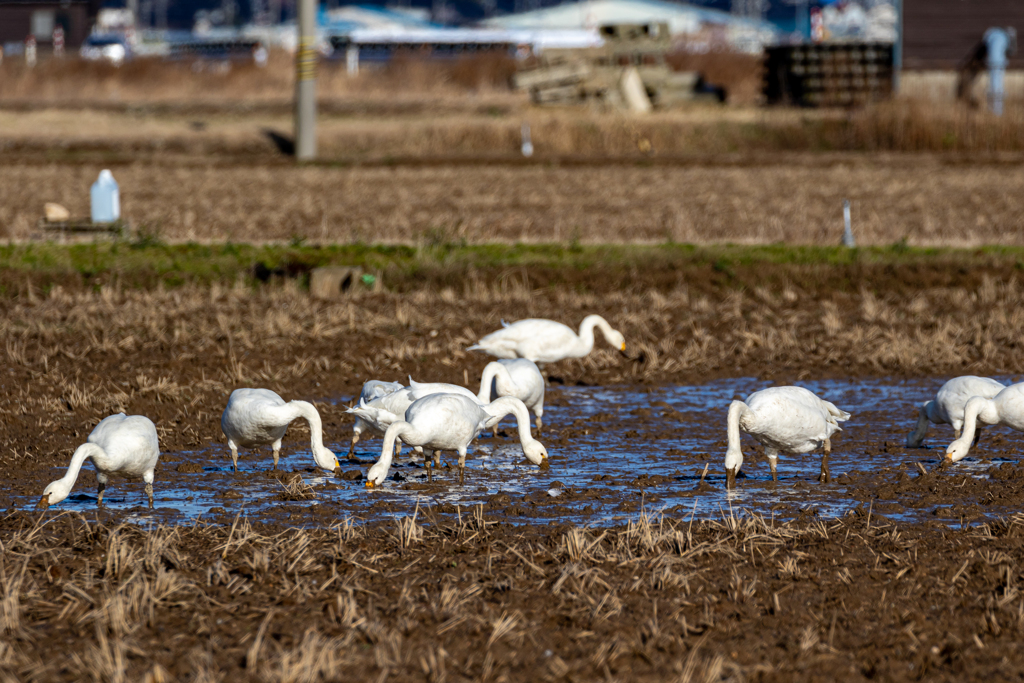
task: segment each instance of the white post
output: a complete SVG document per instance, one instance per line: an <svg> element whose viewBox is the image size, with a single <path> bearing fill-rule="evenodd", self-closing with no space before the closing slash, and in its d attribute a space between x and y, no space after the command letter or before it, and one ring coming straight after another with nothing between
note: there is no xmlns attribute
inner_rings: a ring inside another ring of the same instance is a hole
<svg viewBox="0 0 1024 683"><path fill-rule="evenodd" d="M842 241L843 245L849 248L854 248L856 245L854 237L852 232L851 219L850 204L849 200L844 200L843 206L844 226L844 232Z"/></svg>
<svg viewBox="0 0 1024 683"><path fill-rule="evenodd" d="M316 114L316 83L315 79L316 61L316 0L298 0L298 50L296 56L296 76L295 153L298 161L313 160L316 156L316 138L315 134Z"/></svg>
<svg viewBox="0 0 1024 683"><path fill-rule="evenodd" d="M347 74L350 76L356 76L359 72L359 48L357 44L350 41L346 49L346 62Z"/></svg>
<svg viewBox="0 0 1024 683"><path fill-rule="evenodd" d="M531 139L530 127L528 122L523 122L521 128L521 152L524 157L531 157L534 151L534 148Z"/></svg>

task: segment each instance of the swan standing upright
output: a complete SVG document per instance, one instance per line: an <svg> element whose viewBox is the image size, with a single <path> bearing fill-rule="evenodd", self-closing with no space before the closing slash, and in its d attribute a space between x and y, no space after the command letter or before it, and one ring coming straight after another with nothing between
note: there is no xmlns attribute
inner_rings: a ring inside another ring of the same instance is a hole
<svg viewBox="0 0 1024 683"><path fill-rule="evenodd" d="M308 420L311 436L311 448L314 461L319 467L333 472L339 465L335 454L322 444L322 421L316 408L308 402L295 400L287 403L276 393L270 390L257 388L235 389L230 396L221 421L222 431L228 439L234 469L237 473L238 447L253 448L270 444L273 450L274 470L277 470L282 440L290 423L300 417Z"/></svg>
<svg viewBox="0 0 1024 683"><path fill-rule="evenodd" d="M992 398L1005 388L1003 384L993 379L974 376L961 376L949 380L939 390L934 399L920 405L918 421L914 431L907 437L907 448L920 448L929 428L929 423L953 425L955 439L960 437L964 419L964 410L967 402L975 396Z"/></svg>
<svg viewBox="0 0 1024 683"><path fill-rule="evenodd" d="M360 404L372 401L404 388L402 384L395 382L387 382L376 380L369 380L363 384L360 396ZM354 459L354 449L364 431L370 431L383 435L383 430L357 416L353 429L353 434L347 459Z"/></svg>
<svg viewBox="0 0 1024 683"><path fill-rule="evenodd" d="M521 400L536 415L536 428L539 432L542 427L543 406L545 393L545 384L543 376L535 363L528 359L503 359L489 363L483 370L478 398L484 404L488 403L494 398L513 396ZM493 428L498 429L496 423Z"/></svg>
<svg viewBox="0 0 1024 683"><path fill-rule="evenodd" d="M947 447L946 460L954 463L966 457L974 440L977 422L993 425L999 424L1008 426L1017 431L1024 431L1024 382L1007 386L992 398L977 396L968 400L964 409L963 430L959 437Z"/></svg>
<svg viewBox="0 0 1024 683"><path fill-rule="evenodd" d="M380 458L368 471L366 487L371 488L385 481L393 458L395 439L400 437L408 444L431 449L435 464L439 462L441 450L456 450L459 454L459 484L464 482L464 466L468 446L481 432L495 421L511 413L516 415L520 441L525 455L530 462L540 465L548 456L543 445L531 436L529 426L529 414L523 402L513 397L503 397L483 407L474 400L459 394L431 394L414 402L405 413L405 419L392 423L386 430ZM427 456L428 478L433 478L430 466L430 454Z"/></svg>
<svg viewBox="0 0 1024 683"><path fill-rule="evenodd" d="M103 494L111 475L128 478L140 477L144 480L150 510L153 506L153 492L154 470L159 458L159 447L157 431L153 422L145 416L126 416L124 412L104 418L87 437L87 442L78 447L73 455L67 472L63 478L49 484L44 490L38 507L46 507L60 502L66 499L75 483L85 459L91 458L96 469L96 477L98 485L97 506L102 506Z"/></svg>
<svg viewBox="0 0 1024 683"><path fill-rule="evenodd" d="M569 358L581 358L593 351L595 327L599 328L606 340L621 352L625 354L626 346L623 334L611 327L605 319L598 315L588 315L581 323L578 336L569 326L547 319L526 319L510 324L503 323L503 328L485 336L475 345L468 347L468 350L479 350L498 358L507 359L524 358L539 363L550 363Z"/></svg>
<svg viewBox="0 0 1024 683"><path fill-rule="evenodd" d="M769 388L752 393L745 401L732 401L728 414L728 444L725 462L728 488L732 488L743 461L740 440L740 430L748 433L764 446L769 462L773 481L777 481L778 452L799 454L810 452L824 446L819 481L827 482L830 477L827 461L831 450L830 437L840 429L837 422L849 420L850 414L801 387L785 386Z"/></svg>

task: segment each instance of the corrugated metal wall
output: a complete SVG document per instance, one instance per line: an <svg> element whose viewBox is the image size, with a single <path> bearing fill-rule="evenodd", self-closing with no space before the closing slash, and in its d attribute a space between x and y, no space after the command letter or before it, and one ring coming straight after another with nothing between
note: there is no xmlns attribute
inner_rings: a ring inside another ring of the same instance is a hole
<svg viewBox="0 0 1024 683"><path fill-rule="evenodd" d="M1011 60L1011 68L1024 68L1024 0L903 0L904 36L903 67L907 69L944 69L956 67L982 37L986 28L1012 26L1018 30L1020 44L1018 52Z"/></svg>

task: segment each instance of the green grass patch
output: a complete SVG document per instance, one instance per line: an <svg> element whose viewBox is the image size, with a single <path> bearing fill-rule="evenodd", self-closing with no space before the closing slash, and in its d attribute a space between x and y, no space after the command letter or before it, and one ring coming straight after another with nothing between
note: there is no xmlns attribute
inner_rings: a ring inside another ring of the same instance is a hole
<svg viewBox="0 0 1024 683"><path fill-rule="evenodd" d="M718 277L733 278L740 271L750 274L763 264L778 266L835 266L841 270L852 267L896 266L973 267L996 265L1020 268L1024 260L1024 247L987 247L967 250L911 247L902 242L890 246L857 248L783 245L722 245L704 246L670 243L660 245L504 244L469 245L435 240L421 247L356 244L312 246L297 241L287 245L209 244L165 244L152 239L134 242L111 242L71 245L45 243L0 245L0 286L5 293L17 292L19 283L29 282L45 291L55 286L96 288L112 282L127 288L143 288L242 283L251 288L293 277L303 282L313 268L329 265L354 265L384 276L387 287L404 290L429 283L453 283L467 276L500 276L512 269L532 269L549 273L548 282L562 273L567 281L578 282L587 271L617 274L619 282L628 284L630 273L670 272L701 268Z"/></svg>

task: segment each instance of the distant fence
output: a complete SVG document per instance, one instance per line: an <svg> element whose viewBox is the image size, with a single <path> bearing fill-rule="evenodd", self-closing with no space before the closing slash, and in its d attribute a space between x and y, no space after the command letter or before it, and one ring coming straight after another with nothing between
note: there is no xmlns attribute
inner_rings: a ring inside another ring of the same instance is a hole
<svg viewBox="0 0 1024 683"><path fill-rule="evenodd" d="M893 49L891 44L877 43L840 43L773 47L766 50L764 93L769 104L792 104L804 106L854 106L890 98L893 91Z"/></svg>
<svg viewBox="0 0 1024 683"><path fill-rule="evenodd" d="M170 44L168 57L172 59L208 59L215 60L252 59L254 52L260 44L260 40L252 39L224 39L222 40L203 40L176 42Z"/></svg>
<svg viewBox="0 0 1024 683"><path fill-rule="evenodd" d="M451 59L475 54L501 52L512 55L518 46L513 42L486 40L465 40L461 41L421 39L410 37L354 39L349 36L334 36L329 39L335 54L343 55L352 50L358 50L358 61L381 62L389 61L398 53L415 55L433 59Z"/></svg>

